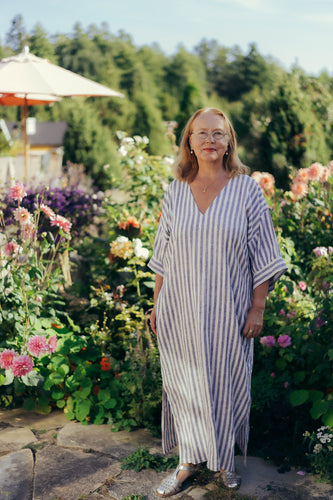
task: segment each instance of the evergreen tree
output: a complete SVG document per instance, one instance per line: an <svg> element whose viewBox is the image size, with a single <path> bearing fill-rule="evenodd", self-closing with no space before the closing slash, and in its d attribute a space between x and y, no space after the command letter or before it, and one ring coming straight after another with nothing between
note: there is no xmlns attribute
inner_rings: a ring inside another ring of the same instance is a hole
<svg viewBox="0 0 333 500"><path fill-rule="evenodd" d="M32 33L29 36L28 40L30 52L37 56L42 58L49 59L51 62L56 63L54 49L54 45L50 41L47 34L40 23L37 23L33 29Z"/></svg>
<svg viewBox="0 0 333 500"><path fill-rule="evenodd" d="M6 42L11 49L16 53L22 51L27 42L28 38L27 32L23 22L23 18L22 15L17 15L12 19L10 28L6 35Z"/></svg>
<svg viewBox="0 0 333 500"><path fill-rule="evenodd" d="M116 145L113 140L113 136L107 128L103 127L97 117L93 107L86 100L78 98L73 102L68 101L61 103L62 111L62 115L68 123L68 128L65 135L64 142L64 162L70 162L84 165L86 172L92 176L96 185L104 190L112 184L112 176L119 176L119 160L116 151ZM109 168L104 167L109 164Z"/></svg>

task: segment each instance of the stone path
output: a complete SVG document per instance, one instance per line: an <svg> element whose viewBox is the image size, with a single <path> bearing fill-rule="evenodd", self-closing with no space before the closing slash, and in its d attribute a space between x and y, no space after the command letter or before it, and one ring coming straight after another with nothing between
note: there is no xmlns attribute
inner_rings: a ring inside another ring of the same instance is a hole
<svg viewBox="0 0 333 500"><path fill-rule="evenodd" d="M141 495L147 500L157 500L154 490L169 472L158 472L151 470L145 470L138 473L131 470L122 470L120 459L137 450L138 446L147 447L152 454L162 453L160 440L151 436L148 431L142 430L129 433L125 432L112 433L107 425L98 426L94 425L84 426L76 422L68 422L61 411L45 416L21 410L11 411L0 411L0 500L121 500L130 495ZM242 486L238 491L239 499L282 500L333 500L333 487L327 484L319 483L310 475L300 476L295 469L285 474L279 474L274 466L254 457L248 457L248 465L244 467L242 457L236 457L237 468L242 476ZM218 500L232 496L217 487L215 475L211 474L204 481L204 475L182 492L172 498L176 500Z"/></svg>

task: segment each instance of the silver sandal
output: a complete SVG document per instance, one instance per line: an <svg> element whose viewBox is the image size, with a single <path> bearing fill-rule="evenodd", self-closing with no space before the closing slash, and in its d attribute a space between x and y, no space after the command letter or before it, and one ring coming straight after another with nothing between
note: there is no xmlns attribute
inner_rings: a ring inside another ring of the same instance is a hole
<svg viewBox="0 0 333 500"><path fill-rule="evenodd" d="M235 490L239 488L241 484L241 476L234 472L226 471L221 471L220 477L222 482L224 486L230 489L234 489Z"/></svg>
<svg viewBox="0 0 333 500"><path fill-rule="evenodd" d="M163 481L157 489L156 493L159 497L163 497L163 498L172 496L176 494L182 490L184 485L188 480L190 478L194 475L199 472L200 468L200 464L188 466L180 464L172 474L165 479ZM191 472L192 474L182 482L178 481L177 475L180 470L185 470Z"/></svg>

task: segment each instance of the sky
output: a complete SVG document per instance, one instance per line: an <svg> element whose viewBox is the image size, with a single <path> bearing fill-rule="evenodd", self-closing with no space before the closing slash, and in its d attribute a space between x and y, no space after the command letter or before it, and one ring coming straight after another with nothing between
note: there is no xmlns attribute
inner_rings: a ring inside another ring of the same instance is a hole
<svg viewBox="0 0 333 500"><path fill-rule="evenodd" d="M309 74L317 75L324 69L333 77L333 0L131 0L53 0L49 2L38 0L0 0L0 40L3 45L12 20L16 15L21 14L27 31L31 31L37 22L41 23L46 32L51 35L61 33L71 35L75 22L80 22L83 28L87 28L91 23L101 27L102 22L107 22L111 33L117 35L120 30L130 34L136 47L157 42L165 54L172 55L181 43L190 52L204 37L208 40L215 39L220 45L230 48L238 45L243 53L247 53L250 43L255 43L260 54L264 56L270 56L282 64L287 71L294 65L300 66Z"/></svg>

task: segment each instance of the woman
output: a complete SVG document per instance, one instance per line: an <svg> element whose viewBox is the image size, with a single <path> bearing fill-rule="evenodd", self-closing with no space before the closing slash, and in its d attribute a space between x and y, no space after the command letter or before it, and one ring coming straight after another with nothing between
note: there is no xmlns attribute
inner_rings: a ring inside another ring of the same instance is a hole
<svg viewBox="0 0 333 500"><path fill-rule="evenodd" d="M200 463L206 462L209 469L221 472L221 479L227 487L236 488L241 484L234 468L234 446L236 441L245 456L249 433L250 392L253 351L253 338L259 335L262 327L266 296L286 269L280 254L269 211L259 185L247 175L247 168L239 161L234 130L224 113L217 109L205 108L196 112L188 122L183 133L177 165L176 178L169 186L164 199L161 217L155 240L154 253L148 265L156 273L155 304L151 316L151 328L158 336L163 384L162 432L164 453L168 453L178 442L179 448L180 464L174 473L165 480L156 491L159 496L168 497L180 491L185 480L196 472Z"/></svg>

